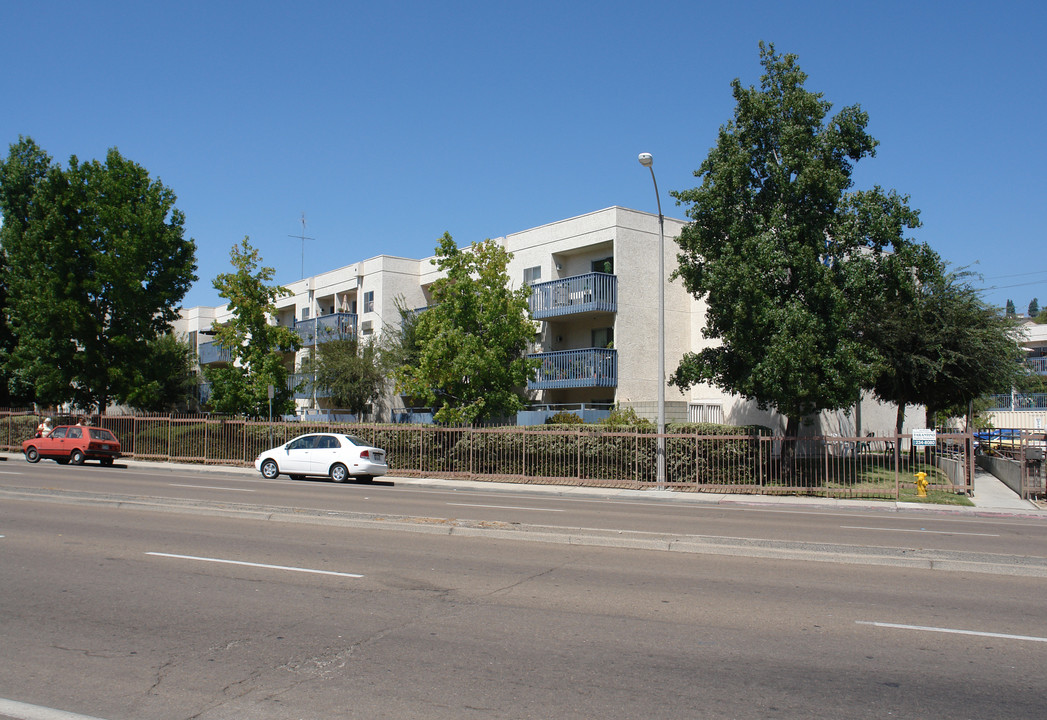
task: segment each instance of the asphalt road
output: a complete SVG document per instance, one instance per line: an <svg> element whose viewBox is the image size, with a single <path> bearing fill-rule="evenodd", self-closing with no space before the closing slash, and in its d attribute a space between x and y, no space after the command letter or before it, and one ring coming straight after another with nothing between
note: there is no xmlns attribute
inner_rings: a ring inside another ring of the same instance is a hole
<svg viewBox="0 0 1047 720"><path fill-rule="evenodd" d="M323 479L291 480L283 476L269 482L253 471L134 463L125 468L107 469L97 465L61 466L47 460L33 466L18 457L0 465L0 495L68 499L183 512L224 512L287 521L384 523L424 531L508 533L533 539L631 547L783 557L941 567L963 560L962 567L991 572L1047 574L1047 515L1006 515L915 506L898 513L890 503L865 503L845 511L799 503L786 506L762 505L759 496L745 504L712 504L690 493L617 493L597 490L557 492L557 488L444 483L419 484L405 479L386 479L370 484L335 484Z"/></svg>
<svg viewBox="0 0 1047 720"><path fill-rule="evenodd" d="M250 474L28 465L17 460L0 465L0 715L44 718L50 709L113 720L136 718L636 718L1042 717L1047 695L1040 677L1047 650L1047 622L1042 615L1044 523L1041 519L874 512L843 513L498 492L452 491L395 483L364 486L265 480ZM641 548L640 538L663 538L669 531L683 547L689 538L731 538L674 552ZM893 560L929 551L953 558L931 570ZM783 547L807 559L772 556ZM873 565L859 549L888 560Z"/></svg>

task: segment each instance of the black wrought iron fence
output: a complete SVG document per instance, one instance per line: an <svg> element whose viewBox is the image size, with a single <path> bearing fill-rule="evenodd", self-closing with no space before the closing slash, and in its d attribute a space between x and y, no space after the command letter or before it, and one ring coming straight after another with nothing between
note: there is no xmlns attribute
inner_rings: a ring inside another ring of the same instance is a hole
<svg viewBox="0 0 1047 720"><path fill-rule="evenodd" d="M385 450L391 473L410 476L429 475L533 483L586 485L622 488L649 488L657 485L656 469L659 435L648 430L607 430L593 425L580 428L448 428L431 426L253 421L212 416L103 416L93 420L113 431L121 441L123 455L139 459L197 463L249 465L260 452L308 432L347 432ZM933 491L963 493L973 492L973 437L965 434L938 434L934 446L914 449L909 435L857 437L818 436L789 439L754 433L740 427L735 433L682 432L665 434L666 484L673 489L699 491L812 494L836 497L895 497L915 493L915 475L924 473ZM22 440L32 435L41 417L34 413L0 411L0 444L8 451L20 451Z"/></svg>

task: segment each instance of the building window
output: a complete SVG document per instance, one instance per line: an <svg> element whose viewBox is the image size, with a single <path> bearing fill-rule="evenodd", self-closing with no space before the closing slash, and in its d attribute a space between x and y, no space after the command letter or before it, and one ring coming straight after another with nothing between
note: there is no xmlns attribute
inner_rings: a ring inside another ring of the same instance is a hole
<svg viewBox="0 0 1047 720"><path fill-rule="evenodd" d="M307 307L303 307L301 311L301 317L303 321L308 320L310 316L310 309Z"/></svg>
<svg viewBox="0 0 1047 720"><path fill-rule="evenodd" d="M613 327L593 329L591 333L592 344L591 347L596 348L609 348L613 347L614 332Z"/></svg>
<svg viewBox="0 0 1047 720"><path fill-rule="evenodd" d="M364 292L364 313L370 313L374 312L374 291Z"/></svg>
<svg viewBox="0 0 1047 720"><path fill-rule="evenodd" d="M717 403L691 403L688 407L688 421L692 423L704 423L723 424L723 409L721 404Z"/></svg>
<svg viewBox="0 0 1047 720"><path fill-rule="evenodd" d="M592 261L591 266L591 271L608 274L614 274L614 261L613 256Z"/></svg>
<svg viewBox="0 0 1047 720"><path fill-rule="evenodd" d="M534 266L536 267L525 268L523 272L523 282L528 285L532 285L541 280L541 266Z"/></svg>

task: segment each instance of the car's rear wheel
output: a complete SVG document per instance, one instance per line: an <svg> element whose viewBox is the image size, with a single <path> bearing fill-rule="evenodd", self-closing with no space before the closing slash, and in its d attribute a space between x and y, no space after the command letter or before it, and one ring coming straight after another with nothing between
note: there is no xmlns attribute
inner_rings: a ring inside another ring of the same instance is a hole
<svg viewBox="0 0 1047 720"><path fill-rule="evenodd" d="M38 451L35 447L31 446L25 450L25 456L26 460L30 463L36 463L40 460L40 456Z"/></svg>
<svg viewBox="0 0 1047 720"><path fill-rule="evenodd" d="M261 474L267 479L275 479L279 474L279 469L275 461L271 459L266 459L262 464L260 468Z"/></svg>
<svg viewBox="0 0 1047 720"><path fill-rule="evenodd" d="M78 449L74 449L70 455L70 460L71 464L76 465L80 465L84 463L85 457L82 451Z"/></svg>
<svg viewBox="0 0 1047 720"><path fill-rule="evenodd" d="M336 463L330 467L330 477L334 482L341 483L345 481L349 474L346 466L340 463Z"/></svg>

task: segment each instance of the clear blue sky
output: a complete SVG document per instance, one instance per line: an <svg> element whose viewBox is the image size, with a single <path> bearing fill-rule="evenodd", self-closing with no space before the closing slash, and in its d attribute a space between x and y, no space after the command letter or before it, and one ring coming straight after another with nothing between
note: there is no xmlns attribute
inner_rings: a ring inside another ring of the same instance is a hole
<svg viewBox="0 0 1047 720"><path fill-rule="evenodd" d="M698 184L693 174L733 111L730 81L759 84L758 41L798 55L810 89L824 93L835 109L858 102L871 115L869 130L881 143L876 157L859 163L855 187L881 185L909 195L925 226L914 234L956 266L970 265L984 276L985 300L1001 305L1010 297L1022 312L1034 296L1047 307L1045 83L1044 40L1047 6L1044 2L746 2L590 0L338 2L5 2L0 12L1 148L30 135L57 160L102 158L113 145L175 191L198 249L199 280L184 300L185 306L220 304L210 281L229 268L229 249L247 234L283 283L302 277L301 213L307 217L304 268L306 276L380 254L428 257L446 230L462 245L614 205L656 211L649 173L635 160L638 152L652 152L666 215L685 217L666 193Z"/></svg>

